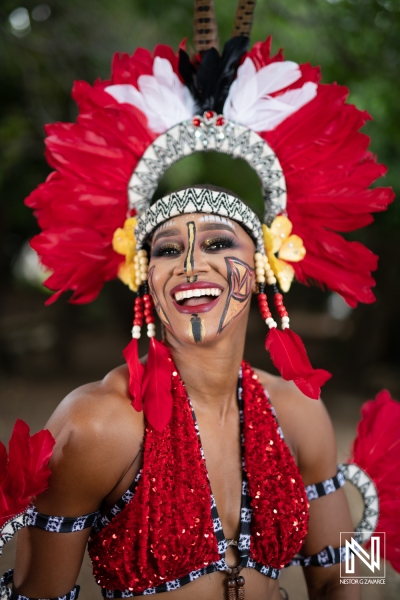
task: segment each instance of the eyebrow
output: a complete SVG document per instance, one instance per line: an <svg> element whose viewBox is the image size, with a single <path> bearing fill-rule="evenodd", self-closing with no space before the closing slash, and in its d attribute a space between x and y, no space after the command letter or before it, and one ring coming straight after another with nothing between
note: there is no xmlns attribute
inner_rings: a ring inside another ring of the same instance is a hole
<svg viewBox="0 0 400 600"><path fill-rule="evenodd" d="M156 232L152 241L152 243L155 243L159 238L164 237L169 237L179 235L180 231L180 229L176 228L167 228L160 231Z"/></svg>
<svg viewBox="0 0 400 600"><path fill-rule="evenodd" d="M233 227L229 224L221 222L216 222L212 223L208 222L203 222L202 224L201 222L198 228L200 232L210 231L215 230L225 230L229 231L235 235L237 237L236 233Z"/></svg>
<svg viewBox="0 0 400 600"><path fill-rule="evenodd" d="M198 229L201 232L220 230L226 230L232 233L237 237L237 235L234 230L234 226L227 223L221 222L204 222L199 224ZM152 241L153 244L159 239L163 237L170 237L179 235L181 233L180 229L174 227L169 228L165 228L160 231L156 232Z"/></svg>

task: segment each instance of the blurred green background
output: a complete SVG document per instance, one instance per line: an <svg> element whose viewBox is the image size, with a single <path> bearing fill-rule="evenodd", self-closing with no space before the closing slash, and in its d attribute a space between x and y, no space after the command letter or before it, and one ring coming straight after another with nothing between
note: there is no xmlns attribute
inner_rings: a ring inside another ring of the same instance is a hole
<svg viewBox="0 0 400 600"><path fill-rule="evenodd" d="M108 78L112 54L117 50L132 53L138 45L151 49L159 42L176 48L185 36L192 43L193 0L50 0L45 4L34 0L0 0L0 382L1 388L0 439L7 440L16 416L24 417L34 429L42 428L52 409L70 389L92 379L101 378L107 371L122 362L121 350L129 340L133 295L118 281L107 284L99 298L89 306L68 305L67 296L45 309L46 292L30 277L35 271L26 254L26 241L38 231L32 212L22 202L32 189L45 179L50 170L43 157L44 123L75 120L76 108L69 95L74 79ZM273 35L273 52L284 46L286 59L322 66L323 82L337 82L351 88L349 100L374 117L363 130L372 138L371 149L389 169L387 176L378 183L400 191L400 0L257 0L251 43ZM312 362L333 372L334 377L325 387L325 399L339 437L339 453L344 457L351 439L361 403L385 385L400 399L400 323L398 307L400 303L400 204L395 202L367 228L350 236L361 241L380 256L376 291L377 303L350 311L338 296L294 283L286 301L294 329L304 337ZM164 178L159 191L205 180L229 188L248 198L260 197L256 178L245 165L235 164L235 170L225 160L201 154L173 168ZM246 355L256 367L270 368L262 343L266 332L254 305L250 319ZM221 45L231 36L236 6L235 0L214 0ZM365 598L396 598L386 590L364 590Z"/></svg>
<svg viewBox="0 0 400 600"><path fill-rule="evenodd" d="M53 0L45 4L30 0L21 5L15 0L2 0L0 10L0 149L0 247L1 251L0 332L1 371L6 374L31 370L37 375L78 369L73 351L78 337L88 330L129 332L131 294L118 282L109 284L95 304L80 307L68 305L65 298L45 311L42 306L46 296L29 283L29 264L21 253L27 240L38 231L35 220L22 201L50 172L43 156L43 125L49 122L74 120L77 110L69 94L74 79L108 78L112 54L116 51L132 52L138 45L151 48L161 41L176 48L184 37L192 40L193 1L189 0L162 2L158 0L88 0L84 2ZM322 66L323 81L347 85L351 90L349 100L375 117L363 130L372 137L371 149L390 169L382 183L400 190L400 110L398 77L400 64L400 0L258 0L252 34L252 42L273 36L273 52L284 46L286 58ZM292 311L298 311L300 333L318 341L318 355L323 354L336 376L359 389L375 391L375 379L385 379L386 373L398 383L394 373L399 360L399 326L396 312L400 297L399 269L400 259L397 229L400 221L400 206L394 203L385 214L378 215L374 224L351 236L364 242L381 257L377 278L377 304L359 307L354 313L340 305L340 299L294 284L287 302ZM260 197L256 178L244 164L231 169L223 156L220 161L211 156L200 155L173 169L163 179L161 190L195 182L208 181L228 187L249 198ZM236 5L235 0L217 0L215 7L221 44L230 37ZM323 314L327 316L330 333L321 331ZM318 320L309 324L312 313Z"/></svg>

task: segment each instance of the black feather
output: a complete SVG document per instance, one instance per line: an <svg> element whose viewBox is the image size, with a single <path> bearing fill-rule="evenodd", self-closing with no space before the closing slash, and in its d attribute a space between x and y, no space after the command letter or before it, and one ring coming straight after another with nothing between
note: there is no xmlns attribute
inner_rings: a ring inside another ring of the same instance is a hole
<svg viewBox="0 0 400 600"><path fill-rule="evenodd" d="M249 44L249 38L244 36L237 36L230 39L224 46L221 59L220 72L217 88L215 95L215 106L214 110L218 113L222 113L223 107L229 92L230 87L234 81L241 57L247 51Z"/></svg>
<svg viewBox="0 0 400 600"><path fill-rule="evenodd" d="M244 36L236 36L228 41L225 45L221 57L215 48L211 48L204 53L200 64L197 71L191 62L187 53L181 49L179 53L179 71L186 85L190 91L197 104L198 112L203 112L207 110L213 110L218 113L222 113L223 107L229 92L229 89L235 77L238 66L241 58L247 50L249 43L249 38Z"/></svg>

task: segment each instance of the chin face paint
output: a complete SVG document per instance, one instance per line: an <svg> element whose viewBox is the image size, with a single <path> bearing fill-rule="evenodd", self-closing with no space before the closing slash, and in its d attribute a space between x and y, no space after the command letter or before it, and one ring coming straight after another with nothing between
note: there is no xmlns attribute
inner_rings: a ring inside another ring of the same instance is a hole
<svg viewBox="0 0 400 600"><path fill-rule="evenodd" d="M245 262L233 257L226 257L225 261L227 269L227 276L229 287L228 294L219 325L218 334L234 319L245 309L251 297L252 289L252 285L254 270Z"/></svg>
<svg viewBox="0 0 400 600"><path fill-rule="evenodd" d="M198 314L192 314L190 321L189 330L189 334L197 344L203 341L205 334L205 328L204 319L199 317Z"/></svg>
<svg viewBox="0 0 400 600"><path fill-rule="evenodd" d="M194 220L187 223L188 242L187 253L185 257L184 264L184 270L186 274L188 284L196 282L197 277L194 273L195 266L194 263L194 253L196 238L196 226Z"/></svg>

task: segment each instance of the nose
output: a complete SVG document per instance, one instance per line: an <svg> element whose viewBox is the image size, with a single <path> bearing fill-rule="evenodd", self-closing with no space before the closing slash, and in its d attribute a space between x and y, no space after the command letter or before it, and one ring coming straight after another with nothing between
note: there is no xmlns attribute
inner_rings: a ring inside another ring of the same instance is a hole
<svg viewBox="0 0 400 600"><path fill-rule="evenodd" d="M174 274L177 275L186 275L188 283L196 281L198 274L210 271L210 267L203 252L198 244L196 244L196 232L194 223L190 222L187 223L188 231L188 242L186 252L182 255L181 259L175 269Z"/></svg>

